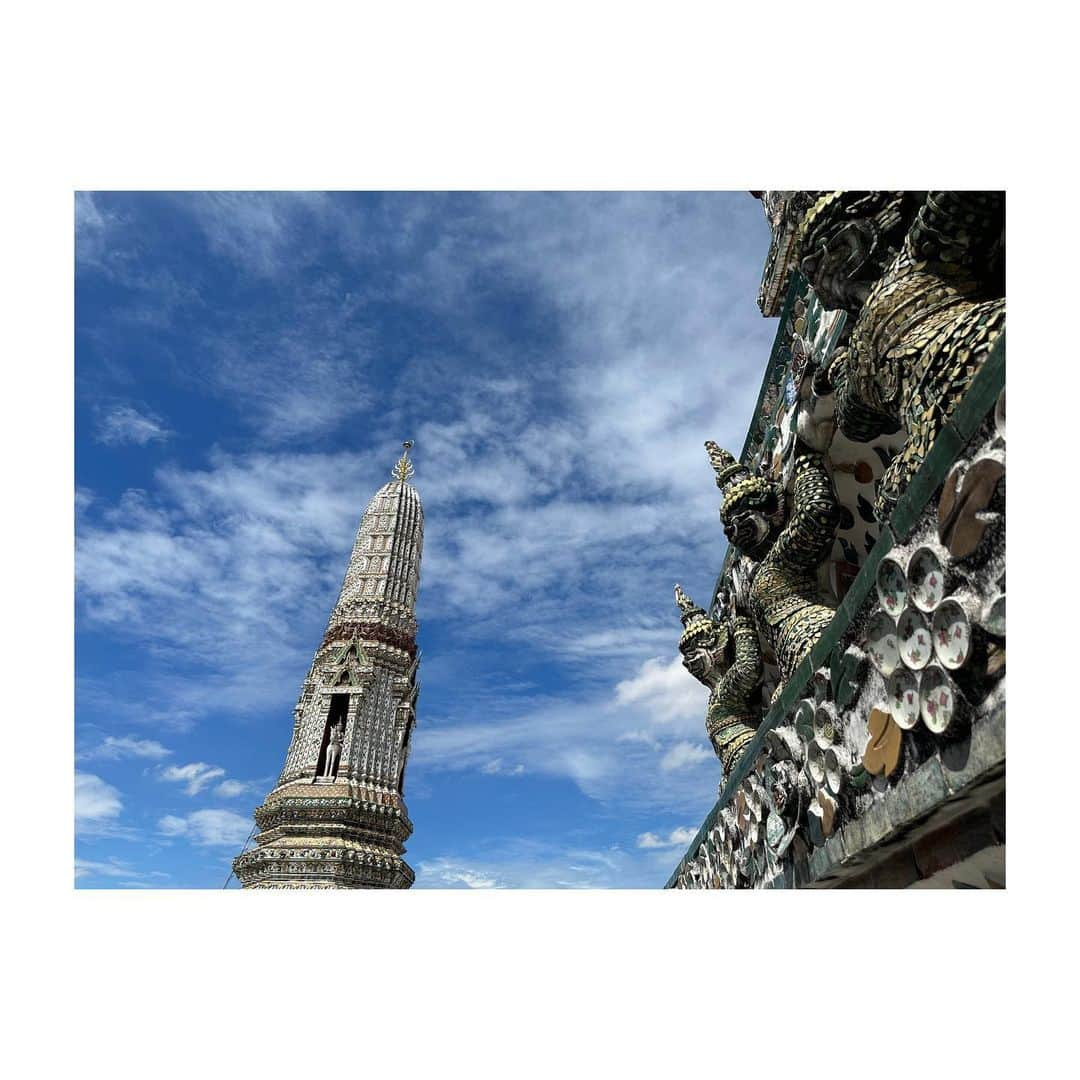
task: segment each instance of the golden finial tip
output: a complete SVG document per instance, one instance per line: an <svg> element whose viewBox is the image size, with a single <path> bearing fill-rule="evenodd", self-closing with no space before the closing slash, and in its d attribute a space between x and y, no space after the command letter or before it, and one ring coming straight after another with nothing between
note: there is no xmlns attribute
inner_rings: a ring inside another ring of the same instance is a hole
<svg viewBox="0 0 1080 1080"><path fill-rule="evenodd" d="M408 458L408 453L413 445L413 440L406 440L403 444L403 452L402 456L396 464L391 475L400 482L405 482L409 480L414 473L414 467Z"/></svg>

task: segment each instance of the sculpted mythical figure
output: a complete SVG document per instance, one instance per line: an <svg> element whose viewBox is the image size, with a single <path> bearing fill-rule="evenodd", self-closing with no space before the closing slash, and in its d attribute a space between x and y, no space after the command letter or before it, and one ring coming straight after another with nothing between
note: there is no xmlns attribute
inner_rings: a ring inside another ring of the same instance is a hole
<svg viewBox="0 0 1080 1080"><path fill-rule="evenodd" d="M829 555L840 519L839 505L821 454L801 453L795 458L790 506L780 485L752 473L712 440L705 444L723 499L720 513L729 542L758 564L749 592L749 609L759 632L772 646L782 678L773 697L778 696L799 663L810 651L835 614L835 608L820 595L815 569Z"/></svg>
<svg viewBox="0 0 1080 1080"><path fill-rule="evenodd" d="M836 420L844 434L859 442L904 428L909 438L880 481L875 514L884 522L925 457L945 422L950 418L1004 326L1004 195L996 192L832 192L821 196L803 219L796 242L802 269L825 307L845 309L853 321L846 349L837 350L826 375L836 391Z"/></svg>
<svg viewBox="0 0 1080 1080"><path fill-rule="evenodd" d="M697 679L710 689L706 718L706 730L726 775L730 774L752 739L761 718L761 711L751 702L762 678L762 659L757 635L751 618L738 614L720 621L712 620L676 584L675 596L684 628L679 644L684 666Z"/></svg>
<svg viewBox="0 0 1080 1080"><path fill-rule="evenodd" d="M332 778L336 776L339 761L343 742L343 724L339 719L331 726L326 754L326 761L323 776L327 778Z"/></svg>

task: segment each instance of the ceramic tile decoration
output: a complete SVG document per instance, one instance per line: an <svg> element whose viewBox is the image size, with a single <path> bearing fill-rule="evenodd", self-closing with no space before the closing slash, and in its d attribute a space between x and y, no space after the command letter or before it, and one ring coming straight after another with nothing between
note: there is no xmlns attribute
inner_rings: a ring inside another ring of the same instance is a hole
<svg viewBox="0 0 1080 1080"><path fill-rule="evenodd" d="M921 670L929 661L933 652L933 646L931 642L931 629L922 613L909 606L901 615L897 622L897 638L900 656L904 664L913 671Z"/></svg>
<svg viewBox="0 0 1080 1080"><path fill-rule="evenodd" d="M814 723L814 738L818 745L824 749L833 743L835 736L835 719L831 711L823 706L815 710Z"/></svg>
<svg viewBox="0 0 1080 1080"><path fill-rule="evenodd" d="M946 731L952 723L955 713L956 702L954 689L947 675L938 667L930 666L923 672L920 690L920 710L924 723L928 729L936 734L940 734Z"/></svg>
<svg viewBox="0 0 1080 1080"><path fill-rule="evenodd" d="M890 558L884 558L879 566L876 584L878 597L882 607L894 619L907 605L908 587L907 578L900 564Z"/></svg>
<svg viewBox="0 0 1080 1080"><path fill-rule="evenodd" d="M945 592L945 575L940 562L934 552L928 547L921 547L913 554L909 565L907 577L908 588L912 601L919 610L926 613L933 612L944 598Z"/></svg>
<svg viewBox="0 0 1080 1080"><path fill-rule="evenodd" d="M891 675L900 664L900 656L896 623L886 611L879 611L872 616L867 626L866 648L875 667L885 676Z"/></svg>
<svg viewBox="0 0 1080 1080"><path fill-rule="evenodd" d="M902 887L928 877L945 886L949 864L985 842L985 830L939 829L939 824L978 816L1003 798L1005 662L1004 615L1004 298L989 289L1003 282L1003 195L999 192L765 192L774 242L763 282L763 308L780 320L741 456L706 442L728 548L714 594L709 626L693 611L694 633L680 643L685 668L710 688L705 730L725 740L719 800L668 882L674 888ZM960 675L935 657L935 629L942 630L946 662L964 667ZM947 803L951 809L926 830L919 827ZM743 830L726 836L725 815ZM969 295L973 268L980 290Z"/></svg>
<svg viewBox="0 0 1080 1080"><path fill-rule="evenodd" d="M766 838L770 846L774 849L778 848L784 836L786 829L783 818L777 813L771 813L768 818L766 824Z"/></svg>
<svg viewBox="0 0 1080 1080"><path fill-rule="evenodd" d="M814 716L817 709L813 700L803 699L796 707L794 723L798 735L805 741L809 741L814 733Z"/></svg>
<svg viewBox="0 0 1080 1080"><path fill-rule="evenodd" d="M867 720L868 738L863 757L863 766L871 775L890 776L901 762L903 737L902 730L895 724L888 710L876 706L871 710Z"/></svg>
<svg viewBox="0 0 1080 1080"><path fill-rule="evenodd" d="M933 646L935 655L943 667L949 670L957 670L965 664L971 652L971 627L968 617L961 604L954 599L948 599L941 604L933 618Z"/></svg>
<svg viewBox="0 0 1080 1080"><path fill-rule="evenodd" d="M825 781L828 791L835 796L840 794L848 758L847 751L841 747L830 747L825 753L824 759Z"/></svg>
<svg viewBox="0 0 1080 1080"><path fill-rule="evenodd" d="M910 731L916 724L920 716L919 676L904 668L900 668L886 680L886 690L889 710L893 719L900 728Z"/></svg>

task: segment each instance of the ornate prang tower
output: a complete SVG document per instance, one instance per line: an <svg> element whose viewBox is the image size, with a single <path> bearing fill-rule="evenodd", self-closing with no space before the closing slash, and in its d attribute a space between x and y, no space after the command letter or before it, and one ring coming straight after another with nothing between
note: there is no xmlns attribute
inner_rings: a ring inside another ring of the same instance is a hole
<svg viewBox="0 0 1080 1080"><path fill-rule="evenodd" d="M276 786L254 814L259 831L254 848L235 859L233 868L242 886L256 888L409 888L415 876L402 857L412 828L403 798L404 775L414 723L418 688L415 608L423 537L423 514L419 494L408 482L414 470L408 459L409 441L388 482L374 495L362 518L342 588L300 694L288 754Z"/></svg>

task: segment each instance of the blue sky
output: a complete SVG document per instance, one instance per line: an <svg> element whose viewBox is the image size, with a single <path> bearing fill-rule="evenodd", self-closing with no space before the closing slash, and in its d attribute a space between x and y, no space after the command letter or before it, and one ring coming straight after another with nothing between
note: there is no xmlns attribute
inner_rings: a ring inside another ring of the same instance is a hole
<svg viewBox="0 0 1080 1080"><path fill-rule="evenodd" d="M427 524L418 608L423 684L405 794L415 829L407 855L419 887L661 887L715 797L719 769L703 731L704 691L679 666L673 582L706 601L725 549L704 438L740 448L775 328L754 303L769 236L760 205L747 192L680 194L80 193L76 199L76 882L79 887L220 888L285 757L297 694L337 593L363 508L410 437Z"/></svg>

